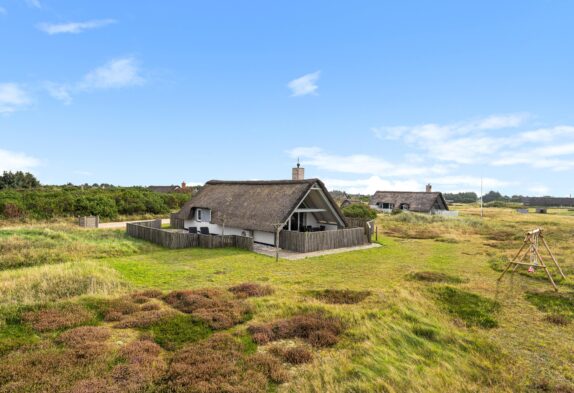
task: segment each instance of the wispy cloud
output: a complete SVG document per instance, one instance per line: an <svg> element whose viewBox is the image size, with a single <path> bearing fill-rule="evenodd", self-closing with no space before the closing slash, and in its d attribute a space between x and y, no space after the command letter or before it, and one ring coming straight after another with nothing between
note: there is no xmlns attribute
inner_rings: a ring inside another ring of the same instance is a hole
<svg viewBox="0 0 574 393"><path fill-rule="evenodd" d="M414 126L381 127L372 129L373 135L377 138L405 144L420 151L430 160L456 163L460 165L493 165L498 166L523 164L533 167L563 170L574 168L574 127L564 125L517 132L518 127L525 127L530 116L526 114L511 114L509 115L497 115L471 121L448 124L425 124ZM557 156L572 156L567 159ZM502 129L506 132L493 133Z"/></svg>
<svg viewBox="0 0 574 393"><path fill-rule="evenodd" d="M302 96L312 94L317 94L316 92L318 88L317 83L320 76L320 71L316 71L302 76L289 82L287 86L292 92L292 96Z"/></svg>
<svg viewBox="0 0 574 393"><path fill-rule="evenodd" d="M0 6L0 15L4 15L7 14L7 10L4 7Z"/></svg>
<svg viewBox="0 0 574 393"><path fill-rule="evenodd" d="M25 0L25 2L29 7L38 8L38 9L43 7L40 1L38 0Z"/></svg>
<svg viewBox="0 0 574 393"><path fill-rule="evenodd" d="M61 101L67 104L71 103L75 94L83 92L87 92L99 90L124 88L143 85L146 81L142 75L142 71L136 59L132 57L125 57L112 60L105 64L90 71L78 82L70 84L66 83L47 82L43 85L47 91L52 97Z"/></svg>
<svg viewBox="0 0 574 393"><path fill-rule="evenodd" d="M0 114L8 114L22 109L30 105L32 101L27 91L23 87L18 84L14 83L0 83Z"/></svg>
<svg viewBox="0 0 574 393"><path fill-rule="evenodd" d="M380 190L393 191L418 190L425 186L421 183L411 179L403 180L392 180L384 179L378 176L372 176L364 179L354 179L350 180L346 179L333 179L329 178L323 179L329 190L342 190L350 193L370 195Z"/></svg>
<svg viewBox="0 0 574 393"><path fill-rule="evenodd" d="M121 58L115 59L91 71L84 77L83 81L79 84L80 88L88 90L99 89L121 88L141 85L145 83L145 79L141 75L141 70L136 60L132 57Z"/></svg>
<svg viewBox="0 0 574 393"><path fill-rule="evenodd" d="M40 165L40 161L33 157L23 153L8 151L9 150L0 149L0 172L6 171L29 170Z"/></svg>
<svg viewBox="0 0 574 393"><path fill-rule="evenodd" d="M115 19L102 19L100 20L93 20L81 22L73 22L57 24L46 23L42 23L36 26L38 29L50 35L61 34L65 33L72 34L76 34L84 32L84 31L94 29L116 23Z"/></svg>
<svg viewBox="0 0 574 393"><path fill-rule="evenodd" d="M374 156L362 154L342 155L330 154L317 147L297 147L287 152L293 158L301 158L305 163L305 165L312 166L325 171L342 173L357 174L367 174L378 175L382 173L387 177L417 176L431 174L444 174L448 172L449 167L445 165L406 165L403 163L393 163Z"/></svg>

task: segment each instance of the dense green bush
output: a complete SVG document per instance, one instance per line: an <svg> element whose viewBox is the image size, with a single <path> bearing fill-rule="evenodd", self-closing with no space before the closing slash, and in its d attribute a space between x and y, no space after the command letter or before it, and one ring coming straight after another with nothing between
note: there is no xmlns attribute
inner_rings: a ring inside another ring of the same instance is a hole
<svg viewBox="0 0 574 393"><path fill-rule="evenodd" d="M0 190L0 217L13 219L17 218L46 219L90 215L97 215L104 219L113 219L121 215L164 214L179 208L191 197L188 193L157 193L138 187L105 189L92 187L83 189L79 187L44 187L35 189L17 190Z"/></svg>
<svg viewBox="0 0 574 393"><path fill-rule="evenodd" d="M364 204L353 204L342 209L344 215L347 217L357 218L374 219L377 217L377 211Z"/></svg>

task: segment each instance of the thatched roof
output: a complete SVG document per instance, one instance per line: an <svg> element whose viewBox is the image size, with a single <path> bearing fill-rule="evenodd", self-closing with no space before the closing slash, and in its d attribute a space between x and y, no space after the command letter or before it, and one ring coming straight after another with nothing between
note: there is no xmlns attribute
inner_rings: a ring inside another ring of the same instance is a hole
<svg viewBox="0 0 574 393"><path fill-rule="evenodd" d="M447 203L441 192L411 192L389 191L377 191L370 200L370 205L375 205L378 203L392 203L398 209L401 204L405 203L409 204L409 210L416 212L428 212L433 208L441 210L449 210Z"/></svg>
<svg viewBox="0 0 574 393"><path fill-rule="evenodd" d="M245 229L271 232L275 230L273 224L283 223L287 221L291 214L299 205L314 185L321 189L338 216L344 222L344 217L322 182L318 179L306 179L304 180L251 181L224 181L212 180L206 183L199 193L186 203L178 214L179 219L191 219L194 208L202 208L211 209L211 223Z"/></svg>

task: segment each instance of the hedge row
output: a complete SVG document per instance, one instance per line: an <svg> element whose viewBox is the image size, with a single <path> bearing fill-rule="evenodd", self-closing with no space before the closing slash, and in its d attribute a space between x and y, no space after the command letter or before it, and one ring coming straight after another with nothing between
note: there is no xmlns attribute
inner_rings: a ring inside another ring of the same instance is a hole
<svg viewBox="0 0 574 393"><path fill-rule="evenodd" d="M158 193L136 187L107 189L89 188L84 190L76 188L56 188L52 187L28 190L0 190L0 216L4 218L21 218L46 219L75 216L96 215L106 219L114 219L121 215L165 214L182 206L191 196L186 193Z"/></svg>

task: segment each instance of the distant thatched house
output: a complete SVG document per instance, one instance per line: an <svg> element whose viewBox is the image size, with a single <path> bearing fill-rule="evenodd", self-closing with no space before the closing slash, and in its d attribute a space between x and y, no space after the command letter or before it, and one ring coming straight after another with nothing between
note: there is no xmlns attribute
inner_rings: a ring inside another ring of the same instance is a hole
<svg viewBox="0 0 574 393"><path fill-rule="evenodd" d="M363 204L363 202L359 200L355 199L346 199L340 204L340 208L342 209L351 205L358 204Z"/></svg>
<svg viewBox="0 0 574 393"><path fill-rule="evenodd" d="M406 210L416 212L434 214L449 210L448 205L441 192L432 192L432 187L428 184L426 192L412 192L390 191L378 191L372 196L369 204L373 208L381 211Z"/></svg>
<svg viewBox="0 0 574 393"><path fill-rule="evenodd" d="M199 193L183 206L177 217L184 221L184 228L208 228L210 234L239 235L253 237L255 242L274 245L278 229L282 231L311 232L329 231L346 228L347 225L340 210L320 179L302 179L300 180L254 181L223 181L213 180L206 183ZM301 178L294 175L295 179Z"/></svg>

